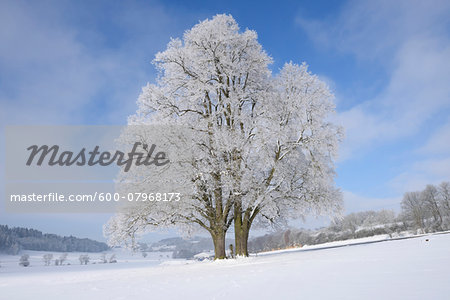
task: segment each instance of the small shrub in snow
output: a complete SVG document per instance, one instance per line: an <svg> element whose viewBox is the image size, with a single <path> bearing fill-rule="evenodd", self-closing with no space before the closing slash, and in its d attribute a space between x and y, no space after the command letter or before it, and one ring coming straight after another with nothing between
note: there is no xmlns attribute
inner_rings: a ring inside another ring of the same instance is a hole
<svg viewBox="0 0 450 300"><path fill-rule="evenodd" d="M30 265L29 259L29 255L27 254L23 254L25 255L22 255L19 261L19 265L20 265L24 267L26 267Z"/></svg>

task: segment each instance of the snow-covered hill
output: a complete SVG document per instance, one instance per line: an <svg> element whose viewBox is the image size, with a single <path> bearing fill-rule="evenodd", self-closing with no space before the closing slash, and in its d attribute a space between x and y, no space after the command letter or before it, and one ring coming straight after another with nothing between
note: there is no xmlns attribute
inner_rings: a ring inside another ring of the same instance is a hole
<svg viewBox="0 0 450 300"><path fill-rule="evenodd" d="M165 260L149 264L150 258L123 261L116 264L52 267L37 266L26 268L14 268L14 272L9 271L12 267L7 266L0 268L0 299L7 299L196 299L407 299L448 299L450 292L448 281L450 274L450 234L419 236L417 238L327 249L305 249L297 251L285 251L235 260L197 262L181 260Z"/></svg>

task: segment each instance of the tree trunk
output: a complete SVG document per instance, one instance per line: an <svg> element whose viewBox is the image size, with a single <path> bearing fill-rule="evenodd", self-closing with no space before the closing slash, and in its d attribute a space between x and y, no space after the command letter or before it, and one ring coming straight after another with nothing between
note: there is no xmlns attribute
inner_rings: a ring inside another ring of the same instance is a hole
<svg viewBox="0 0 450 300"><path fill-rule="evenodd" d="M236 256L237 256L241 255L242 251L242 246L241 242L242 240L241 236L242 220L242 212L240 203L238 201L240 200L236 200L234 204L234 219L235 239L235 250Z"/></svg>
<svg viewBox="0 0 450 300"><path fill-rule="evenodd" d="M249 256L248 249L249 227L248 229L246 225L245 227L243 227L241 238L241 248L242 250L240 254L242 256L248 257Z"/></svg>
<svg viewBox="0 0 450 300"><path fill-rule="evenodd" d="M250 215L246 214L242 211L242 205L240 199L236 199L234 205L234 217L235 239L235 250L236 256L242 256L247 257L249 256L248 251L248 241L250 229L252 222Z"/></svg>
<svg viewBox="0 0 450 300"><path fill-rule="evenodd" d="M242 222L242 218L235 218L235 238L236 252L236 256L243 256L247 257L248 255L248 241L249 233L248 222Z"/></svg>
<svg viewBox="0 0 450 300"><path fill-rule="evenodd" d="M212 234L213 244L214 242L215 259L222 259L226 258L225 245L225 233L223 232L219 232L221 233Z"/></svg>

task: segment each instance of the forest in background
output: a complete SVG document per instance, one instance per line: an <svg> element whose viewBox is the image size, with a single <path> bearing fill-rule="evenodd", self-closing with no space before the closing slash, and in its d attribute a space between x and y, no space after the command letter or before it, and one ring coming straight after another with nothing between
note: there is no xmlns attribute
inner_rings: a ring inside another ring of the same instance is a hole
<svg viewBox="0 0 450 300"><path fill-rule="evenodd" d="M64 252L100 252L108 250L109 248L105 243L85 238L78 238L71 236L61 236L54 234L45 234L38 230L19 227L9 227L6 225L0 225L0 252L10 254L16 254L23 250L49 251Z"/></svg>

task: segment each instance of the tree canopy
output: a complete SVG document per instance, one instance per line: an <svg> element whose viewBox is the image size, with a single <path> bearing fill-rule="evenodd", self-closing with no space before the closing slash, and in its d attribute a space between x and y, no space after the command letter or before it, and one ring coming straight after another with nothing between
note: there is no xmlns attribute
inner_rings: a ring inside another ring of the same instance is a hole
<svg viewBox="0 0 450 300"><path fill-rule="evenodd" d="M201 22L185 33L182 39L171 39L166 50L157 54L154 63L160 73L156 83L145 86L138 100L138 111L129 118L129 125L178 125L189 131L191 148L193 155L190 160L184 161L184 184L189 186L180 202L148 202L135 204L124 208L104 227L112 245L134 241L136 234L164 226L177 226L189 232L199 228L207 230L212 236L216 250L216 258L223 258L225 254L225 234L234 222L236 255L248 255L247 247L248 235L252 224L280 223L292 218L300 218L308 214L328 214L338 212L342 205L341 193L334 185L334 160L336 156L338 143L342 135L340 128L329 121L329 117L334 111L333 97L326 84L310 73L306 64L288 63L274 76L268 67L273 61L259 43L256 32L248 29L242 32L233 17L226 15L217 15L212 19ZM137 188L144 191L149 188L147 181L142 180L144 170L135 170L122 175L122 182L134 183L121 185L130 191ZM174 133L171 139L175 144L181 138Z"/></svg>

